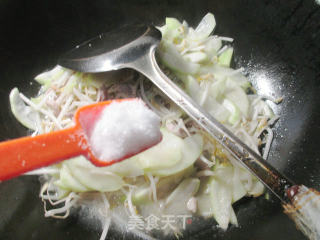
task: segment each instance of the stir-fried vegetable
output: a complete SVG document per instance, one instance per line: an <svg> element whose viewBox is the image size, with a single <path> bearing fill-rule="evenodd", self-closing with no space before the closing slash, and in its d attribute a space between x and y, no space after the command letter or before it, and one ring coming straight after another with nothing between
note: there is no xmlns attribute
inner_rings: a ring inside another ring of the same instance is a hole
<svg viewBox="0 0 320 240"><path fill-rule="evenodd" d="M82 156L70 159L56 165L28 173L44 175L46 180L40 194L45 206L51 204L50 210L46 209L45 216L64 218L68 216L70 208L84 205L91 208L98 208L97 201L103 206L104 215L102 239L106 236L111 220L118 222L133 217L141 220L143 224L151 215L159 218L165 214L179 215L184 214L195 214L205 217L214 217L221 228L227 229L229 223L237 225L237 219L232 204L245 196L260 196L264 190L263 186L259 181L240 165L213 139L209 136L154 86L145 84L142 76L138 77L134 72L128 72L119 79L97 74L89 74L77 73L58 66L53 69L37 76L36 81L42 85L37 97L29 99L15 88L10 95L10 101L12 112L21 123L28 128L34 130L34 135L48 132L71 126L74 113L79 107L95 102L113 98L134 97L141 97L149 107L161 117L163 140L157 145L146 151L117 164L100 168L93 165ZM232 38L211 35L216 25L214 16L209 12L195 29L174 18L167 18L165 26L159 27L163 37L158 51L160 60L187 93L199 104L219 121L224 124L256 152L267 158L273 135L270 127L277 118L261 96L250 94L252 86L242 72L242 68L234 70L230 66L234 48L228 45ZM180 233L179 226L172 227L173 233ZM130 229L142 235L139 229ZM124 208L128 214L120 214ZM263 153L258 150L265 145Z"/></svg>

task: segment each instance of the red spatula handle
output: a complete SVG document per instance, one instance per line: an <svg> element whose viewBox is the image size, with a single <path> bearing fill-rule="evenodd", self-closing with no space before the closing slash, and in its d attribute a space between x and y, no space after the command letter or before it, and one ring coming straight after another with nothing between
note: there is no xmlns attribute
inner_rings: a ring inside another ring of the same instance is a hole
<svg viewBox="0 0 320 240"><path fill-rule="evenodd" d="M0 143L0 181L9 179L22 174L28 171L55 163L56 163L70 157L81 155L87 147L87 142L83 133L80 128L75 127L33 137L27 137L6 141Z"/></svg>

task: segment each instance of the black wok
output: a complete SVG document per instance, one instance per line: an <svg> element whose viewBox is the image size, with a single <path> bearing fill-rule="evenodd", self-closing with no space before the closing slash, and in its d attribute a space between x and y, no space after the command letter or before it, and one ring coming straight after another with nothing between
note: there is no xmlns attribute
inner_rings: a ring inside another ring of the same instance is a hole
<svg viewBox="0 0 320 240"><path fill-rule="evenodd" d="M128 22L139 21L147 23L162 24L166 16L176 17L181 20L185 19L193 26L209 11L215 14L217 22L216 34L235 38L235 57L234 66L245 67L249 77L260 93L284 97L283 103L279 105L269 104L282 117L275 126L275 138L268 160L279 170L295 181L320 190L320 158L319 154L320 114L320 6L311 0L292 0L288 1L266 0L212 0L208 1L176 0L169 1L133 0L121 1L99 0L86 1L74 0L40 0L1 0L0 6L0 97L2 105L0 112L0 141L24 135L28 133L14 118L10 112L8 101L9 91L16 86L28 95L36 94L38 86L30 83L35 75L55 65L59 56L74 45L101 33ZM10 240L15 239L99 239L100 232L99 227L87 226L80 222L76 215L65 220L46 219L43 215L43 206L38 196L40 185L37 177L24 176L0 184L0 239ZM240 224L238 228L232 226L225 232L218 229L214 220L198 220L185 234L183 239L236 239L255 240L280 239L299 240L305 238L282 211L278 200L271 195L271 200L262 197L254 199L248 198L236 203L235 210ZM109 239L133 239L131 235L112 231L108 234Z"/></svg>

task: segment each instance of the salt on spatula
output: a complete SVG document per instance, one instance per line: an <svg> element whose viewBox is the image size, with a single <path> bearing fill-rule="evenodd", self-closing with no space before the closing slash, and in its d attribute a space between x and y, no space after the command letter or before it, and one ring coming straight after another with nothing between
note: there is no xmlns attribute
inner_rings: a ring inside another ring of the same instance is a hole
<svg viewBox="0 0 320 240"><path fill-rule="evenodd" d="M160 118L145 105L142 100L136 99L123 99L121 100L116 100L101 102L83 107L76 112L74 120L75 124L73 127L66 129L32 137L25 137L7 141L0 143L0 180L3 181L20 175L31 170L53 164L74 156L83 155L87 157L91 162L97 166L107 166L125 159L149 148L161 141L162 137L160 130Z"/></svg>

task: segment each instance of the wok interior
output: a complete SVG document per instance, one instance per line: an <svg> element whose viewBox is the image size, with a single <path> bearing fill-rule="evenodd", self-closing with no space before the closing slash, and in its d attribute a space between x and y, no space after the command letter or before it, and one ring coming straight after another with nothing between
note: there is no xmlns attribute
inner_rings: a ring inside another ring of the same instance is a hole
<svg viewBox="0 0 320 240"><path fill-rule="evenodd" d="M320 109L319 83L320 73L320 31L320 13L319 8L314 1L247 1L243 0L223 1L219 0L209 1L143 1L137 0L113 2L104 0L84 1L39 1L5 0L0 2L0 77L1 85L0 94L3 106L0 110L0 134L1 140L22 136L28 133L14 118L10 112L8 101L9 91L16 86L30 96L36 94L39 86L30 83L35 75L54 66L61 54L78 44L101 33L128 22L137 21L156 24L162 24L166 15L187 20L190 25L195 25L209 11L215 14L217 22L216 34L234 38L235 55L234 66L244 67L259 93L279 97L284 97L284 101L278 105L270 103L275 112L281 116L274 129L275 137L268 160L282 172L295 181L319 189L320 183L319 171L320 163L318 145ZM37 177L26 176L0 184L0 235L2 239L99 239L100 230L98 226L94 227L79 223L77 216L71 217L66 220L46 219L43 215L43 207L38 195L40 185ZM272 238L297 240L305 238L295 228L294 224L284 215L278 201L271 195L270 201L262 197L255 199L243 199L234 206L240 224L239 228L229 227L228 231L223 232L217 228L214 220L195 220L190 228L184 235L185 239L268 239ZM121 238L123 234L113 230L107 237L114 239ZM133 239L127 233L127 239Z"/></svg>

